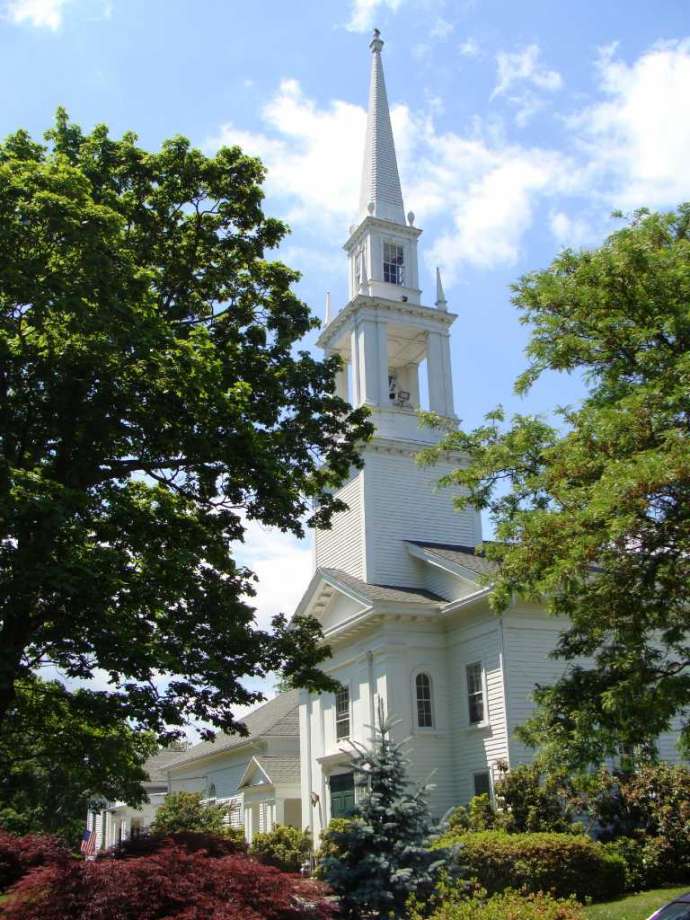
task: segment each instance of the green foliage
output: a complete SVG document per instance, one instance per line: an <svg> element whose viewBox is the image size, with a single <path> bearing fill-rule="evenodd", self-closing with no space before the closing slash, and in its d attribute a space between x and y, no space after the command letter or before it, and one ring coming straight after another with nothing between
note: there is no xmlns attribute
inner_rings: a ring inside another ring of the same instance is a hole
<svg viewBox="0 0 690 920"><path fill-rule="evenodd" d="M271 832L256 834L250 846L249 853L263 862L286 872L299 872L304 862L308 859L312 849L312 842L310 832L286 825L277 825Z"/></svg>
<svg viewBox="0 0 690 920"><path fill-rule="evenodd" d="M157 812L150 829L152 835L161 836L187 831L223 835L229 830L226 820L228 811L226 805L211 803L202 803L201 793L181 792L168 793Z"/></svg>
<svg viewBox="0 0 690 920"><path fill-rule="evenodd" d="M320 878L324 878L323 866L327 858L340 858L342 854L341 851L340 842L348 839L350 831L349 827L351 818L340 817L331 819L327 827L321 835L319 848L316 855L316 876Z"/></svg>
<svg viewBox="0 0 690 920"><path fill-rule="evenodd" d="M378 916L406 917L406 904L411 895L428 898L449 854L443 850L431 851L428 846L434 830L428 808L428 787L413 787L410 782L402 743L394 741L391 736L395 721L385 717L380 703L372 748L353 743L353 767L357 782L363 794L350 820L338 824L331 822L319 869L320 877L324 878L339 897L342 913L347 917Z"/></svg>
<svg viewBox="0 0 690 920"><path fill-rule="evenodd" d="M584 920L585 916L581 907L574 899L558 900L545 893L527 894L510 891L488 897L482 891L467 898L463 893L448 891L442 899L441 904L429 915L416 911L412 913L411 920L422 920L423 917L430 916L430 920Z"/></svg>
<svg viewBox="0 0 690 920"><path fill-rule="evenodd" d="M619 856L625 862L625 891L638 891L649 887L656 882L658 875L658 865L656 859L650 860L651 852L645 850L645 844L638 840L621 836L610 842L603 844L606 850Z"/></svg>
<svg viewBox="0 0 690 920"><path fill-rule="evenodd" d="M536 832L546 832L567 833L582 829L573 827L572 806L569 801L570 791L554 774L545 774L535 765L519 765L510 770L503 770L495 785L496 798L500 802L503 819L500 826L513 833Z"/></svg>
<svg viewBox="0 0 690 920"><path fill-rule="evenodd" d="M444 834L435 845L446 846L460 845L462 858L469 875L491 894L502 892L509 888L551 892L560 897L574 896L583 901L590 897L596 901L614 897L622 893L625 886L625 863L621 857L608 851L600 844L583 835L549 833L511 834L501 831L488 831L461 835Z"/></svg>
<svg viewBox="0 0 690 920"><path fill-rule="evenodd" d="M615 774L603 769L598 773L590 794L590 809L599 826L601 838L613 839L617 849L626 859L631 886L649 886L665 881L690 881L690 769L684 766L662 763L646 765L632 772Z"/></svg>
<svg viewBox="0 0 690 920"><path fill-rule="evenodd" d="M27 677L18 682L8 718L0 726L0 826L18 834L45 832L58 834L75 846L80 840L88 807L94 799L121 800L136 806L146 797L141 783L147 778L142 764L157 748L155 737L149 733L135 732L127 724L124 711L104 693L82 689L71 692L57 681L46 682L34 677Z"/></svg>
<svg viewBox="0 0 690 920"><path fill-rule="evenodd" d="M242 678L280 671L289 682L321 689L334 687L317 668L327 655L315 619L299 619L289 631L283 615L274 619L271 630L258 629L248 597L253 595L253 574L233 561L232 544L242 540L247 519L302 535L305 521L325 526L341 505L332 492L358 461L357 444L372 432L365 409L354 411L334 393L338 358L316 359L295 346L318 322L291 289L298 274L269 256L286 234L286 226L262 213L263 166L234 146L207 157L179 136L165 142L157 153L141 150L131 132L114 140L102 124L86 135L61 112L42 146L21 131L0 144L0 603L0 721L11 706L15 684L40 662L53 662L70 677L87 678L102 668L133 724L160 732L191 719L233 731L233 708L262 698L242 685Z"/></svg>
<svg viewBox="0 0 690 920"><path fill-rule="evenodd" d="M622 749L648 748L678 714L683 721L683 741L690 744L690 685L688 636L690 597L690 204L666 215L641 211L595 251L563 251L547 269L526 275L514 287L514 300L530 330L529 367L516 384L522 393L547 370L581 374L589 391L579 408L560 408L557 427L533 416L516 415L506 427L503 410L495 410L476 431L448 433L425 457L430 462L450 449L461 451L467 460L443 480L466 490L456 503L486 510L495 526L496 542L484 546L485 555L497 563L492 603L502 611L515 595L545 603L550 613L569 618L570 625L561 636L556 654L570 663L589 656L593 667L570 666L553 686L537 689L538 711L522 730L522 739L539 748L545 761L570 769L598 765Z"/></svg>

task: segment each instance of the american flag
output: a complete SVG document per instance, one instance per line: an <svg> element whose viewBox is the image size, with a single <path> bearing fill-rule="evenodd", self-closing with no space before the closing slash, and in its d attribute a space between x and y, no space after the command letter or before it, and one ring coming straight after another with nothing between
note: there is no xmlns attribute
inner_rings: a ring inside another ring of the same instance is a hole
<svg viewBox="0 0 690 920"><path fill-rule="evenodd" d="M90 856L94 855L96 846L96 832L85 829L81 840L80 849L81 853L85 856Z"/></svg>

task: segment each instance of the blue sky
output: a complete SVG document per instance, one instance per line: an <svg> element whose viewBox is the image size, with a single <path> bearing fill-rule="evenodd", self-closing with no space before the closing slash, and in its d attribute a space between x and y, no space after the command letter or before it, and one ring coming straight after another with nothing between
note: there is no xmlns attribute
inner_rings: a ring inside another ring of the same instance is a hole
<svg viewBox="0 0 690 920"><path fill-rule="evenodd" d="M543 411L578 398L579 382L565 378L546 379L523 401L512 395L512 382L523 366L526 335L511 304L509 286L521 273L547 264L560 247L594 245L616 226L609 216L612 208L671 207L690 198L690 3L685 0L326 0L236 2L232 0L0 0L0 134L24 127L39 136L60 104L85 128L104 121L115 134L135 129L143 145L154 149L165 137L182 132L207 151L232 142L262 156L269 168L266 208L289 222L294 232L281 249L281 258L303 272L299 293L321 314L326 289L340 306L345 296L345 259L341 249L356 210L369 70L368 32L376 24L385 40L384 61L406 207L413 210L422 229L422 284L432 302L432 269L441 265L450 309L459 314L452 337L456 407L465 424L473 425L499 401L514 411ZM307 583L312 563L310 545L252 526L242 556L260 575L259 611L262 621L281 608L289 613Z"/></svg>

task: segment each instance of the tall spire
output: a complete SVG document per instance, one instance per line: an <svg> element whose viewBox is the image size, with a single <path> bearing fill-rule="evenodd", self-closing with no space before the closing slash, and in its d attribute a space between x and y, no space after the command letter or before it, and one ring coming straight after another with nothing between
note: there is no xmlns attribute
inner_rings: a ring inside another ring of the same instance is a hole
<svg viewBox="0 0 690 920"><path fill-rule="evenodd" d="M383 43L379 30L375 28L370 46L372 57L367 125L360 197L360 219L364 219L368 214L405 225L405 218L402 194L397 164L381 57Z"/></svg>
<svg viewBox="0 0 690 920"><path fill-rule="evenodd" d="M441 279L440 268L436 267L436 297L435 306L442 310L447 310L447 303Z"/></svg>

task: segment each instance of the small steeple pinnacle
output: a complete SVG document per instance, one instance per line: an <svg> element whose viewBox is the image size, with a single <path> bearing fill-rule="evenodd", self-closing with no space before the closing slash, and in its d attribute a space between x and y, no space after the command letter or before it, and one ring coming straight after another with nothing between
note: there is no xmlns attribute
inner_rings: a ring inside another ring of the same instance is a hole
<svg viewBox="0 0 690 920"><path fill-rule="evenodd" d="M366 136L360 198L360 221L370 214L376 217L405 225L405 215L384 77L381 53L384 43L380 36L379 30L375 28L370 45L372 58Z"/></svg>
<svg viewBox="0 0 690 920"><path fill-rule="evenodd" d="M326 291L325 305L324 318L324 325L328 325L332 319L332 314L331 293Z"/></svg>
<svg viewBox="0 0 690 920"><path fill-rule="evenodd" d="M435 306L441 310L447 310L447 303L441 279L440 268L436 267L436 297Z"/></svg>

